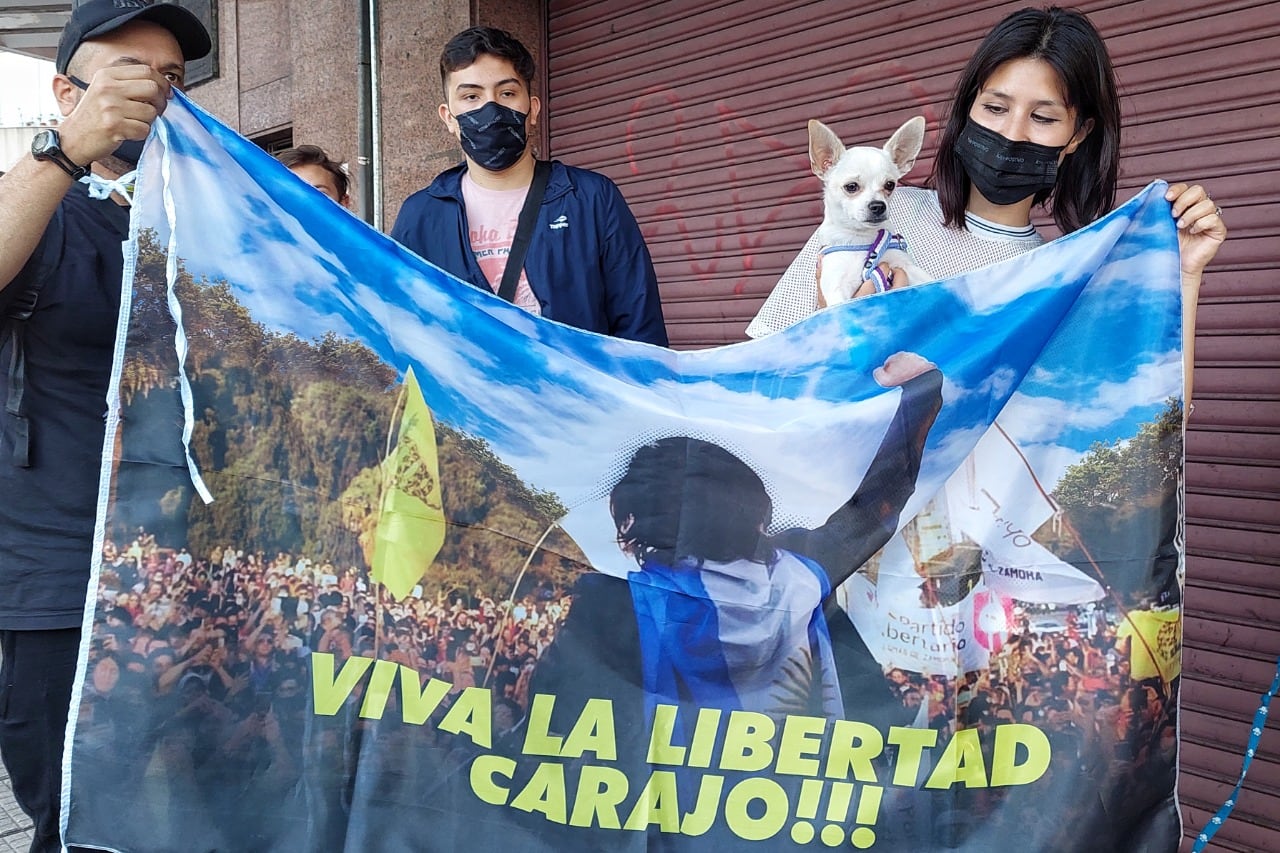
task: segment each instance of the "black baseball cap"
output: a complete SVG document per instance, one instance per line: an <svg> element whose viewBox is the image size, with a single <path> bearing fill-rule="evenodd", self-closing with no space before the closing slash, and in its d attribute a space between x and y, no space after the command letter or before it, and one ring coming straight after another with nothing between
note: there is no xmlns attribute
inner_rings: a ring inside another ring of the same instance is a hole
<svg viewBox="0 0 1280 853"><path fill-rule="evenodd" d="M196 15L175 3L146 0L87 0L74 8L61 34L56 59L56 71L61 74L66 74L72 56L84 41L103 36L135 20L150 21L168 30L176 39L186 62L202 58L210 52L212 45L208 31Z"/></svg>

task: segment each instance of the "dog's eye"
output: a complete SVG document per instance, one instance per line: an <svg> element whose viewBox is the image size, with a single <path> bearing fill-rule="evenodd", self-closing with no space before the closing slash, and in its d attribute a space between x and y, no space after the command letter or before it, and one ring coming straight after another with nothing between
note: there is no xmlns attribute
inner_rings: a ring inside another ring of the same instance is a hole
<svg viewBox="0 0 1280 853"><path fill-rule="evenodd" d="M861 186L855 182L850 182L845 184L843 188L845 192L852 195L857 193L861 190Z"/></svg>
<svg viewBox="0 0 1280 853"><path fill-rule="evenodd" d="M884 186L885 193L891 193L896 187L896 182L892 181L887 181Z"/></svg>

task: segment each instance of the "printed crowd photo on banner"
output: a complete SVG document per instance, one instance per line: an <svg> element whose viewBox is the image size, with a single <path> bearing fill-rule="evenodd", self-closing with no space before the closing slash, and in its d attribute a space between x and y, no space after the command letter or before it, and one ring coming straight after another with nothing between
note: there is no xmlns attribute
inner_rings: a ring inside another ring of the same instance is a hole
<svg viewBox="0 0 1280 853"><path fill-rule="evenodd" d="M761 340L687 353L603 337L541 319L443 274L318 195L270 157L176 94L147 146L136 190L120 346L113 376L91 603L67 746L66 843L111 851L786 850L1130 851L1176 849L1181 833L1175 790L1181 623L1182 352L1177 241L1162 185L1153 185L1096 224L986 271L838 305Z"/></svg>

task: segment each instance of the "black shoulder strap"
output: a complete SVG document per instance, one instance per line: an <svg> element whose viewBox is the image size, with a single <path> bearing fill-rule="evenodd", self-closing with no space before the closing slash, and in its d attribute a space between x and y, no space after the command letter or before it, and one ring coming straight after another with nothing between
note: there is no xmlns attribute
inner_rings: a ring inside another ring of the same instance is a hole
<svg viewBox="0 0 1280 853"><path fill-rule="evenodd" d="M12 464L21 467L30 467L29 426L24 405L25 387L25 352L24 339L25 323L34 312L41 289L51 276L53 264L40 263L21 286L21 290L6 304L0 319L0 326L9 338L10 352L5 412L13 421L10 433L13 440ZM63 212L60 204L55 212L40 248L48 244L61 246L63 241Z"/></svg>
<svg viewBox="0 0 1280 853"><path fill-rule="evenodd" d="M30 467L29 438L29 426L23 403L25 388L24 321L9 318L6 322L10 347L7 394L5 410L8 417L12 419L11 430L6 430L10 435L13 442L11 463L16 466L24 468Z"/></svg>
<svg viewBox="0 0 1280 853"><path fill-rule="evenodd" d="M535 165L534 175L518 219L517 226L498 291L500 297L509 302L514 301L518 281L544 194L551 170L551 162L539 160Z"/></svg>

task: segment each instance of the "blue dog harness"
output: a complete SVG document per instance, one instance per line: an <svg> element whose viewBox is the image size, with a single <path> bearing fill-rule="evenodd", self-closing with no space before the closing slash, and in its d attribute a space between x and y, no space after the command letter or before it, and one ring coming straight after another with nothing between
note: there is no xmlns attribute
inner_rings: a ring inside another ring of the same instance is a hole
<svg viewBox="0 0 1280 853"><path fill-rule="evenodd" d="M884 274L878 266L885 253L893 248L907 252L906 242L901 234L892 234L881 228L872 242L866 245L836 245L825 247L819 250L818 269L820 279L821 258L829 253L853 251L866 253L862 279L871 281L877 294L891 289L893 284L891 275Z"/></svg>

